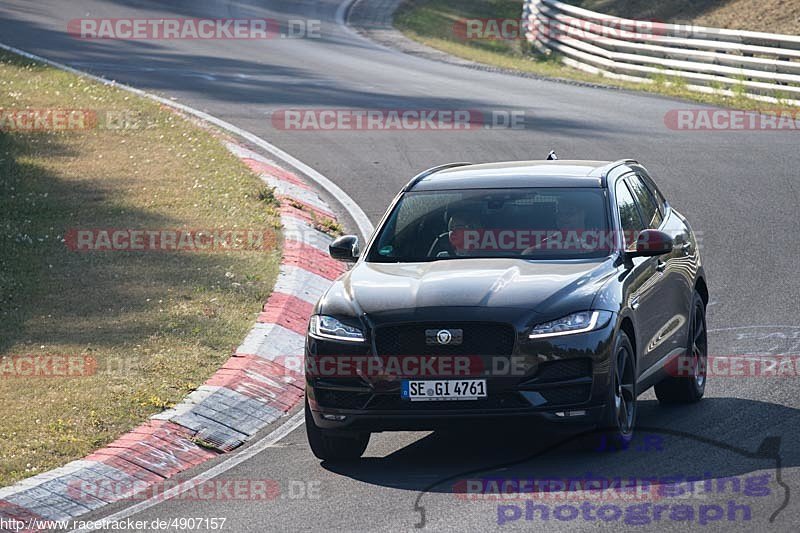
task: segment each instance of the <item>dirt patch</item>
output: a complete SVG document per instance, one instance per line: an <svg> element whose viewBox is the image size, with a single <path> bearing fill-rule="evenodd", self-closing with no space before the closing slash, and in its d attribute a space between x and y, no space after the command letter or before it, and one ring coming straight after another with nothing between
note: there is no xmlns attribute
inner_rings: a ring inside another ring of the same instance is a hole
<svg viewBox="0 0 800 533"><path fill-rule="evenodd" d="M652 19L666 22L689 23L712 27L800 35L800 3L796 0L660 0L656 2L651 0L572 0L565 2L595 11L622 17L641 19Z"/></svg>

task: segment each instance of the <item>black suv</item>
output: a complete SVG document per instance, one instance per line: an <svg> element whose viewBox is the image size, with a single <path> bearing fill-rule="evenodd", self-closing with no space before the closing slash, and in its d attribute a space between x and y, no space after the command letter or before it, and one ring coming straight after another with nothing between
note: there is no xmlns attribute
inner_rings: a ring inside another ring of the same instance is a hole
<svg viewBox="0 0 800 533"><path fill-rule="evenodd" d="M660 402L696 402L705 391L707 349L705 311L709 295L695 235L686 219L669 205L643 166L632 160L613 162L547 160L474 165L461 163L439 166L415 176L394 200L362 254L356 236L342 236L329 246L333 258L356 263L321 297L310 321L306 345L306 430L313 453L322 460L356 459L365 451L371 432L390 430L428 430L463 421L522 419L597 428L623 442L630 441L636 420L636 397L653 385Z"/></svg>

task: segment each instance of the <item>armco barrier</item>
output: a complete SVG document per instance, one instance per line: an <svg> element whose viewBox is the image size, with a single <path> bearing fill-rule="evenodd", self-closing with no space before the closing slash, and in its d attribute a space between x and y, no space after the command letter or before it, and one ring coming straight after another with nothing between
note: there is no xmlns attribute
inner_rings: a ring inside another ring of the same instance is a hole
<svg viewBox="0 0 800 533"><path fill-rule="evenodd" d="M625 19L590 11L555 0L525 0L523 16L527 39L539 51L545 54L557 52L563 56L564 63L577 69L611 78L629 81L651 83L658 77L681 78L689 90L732 96L738 94L766 102L800 105L800 36L784 35Z"/></svg>

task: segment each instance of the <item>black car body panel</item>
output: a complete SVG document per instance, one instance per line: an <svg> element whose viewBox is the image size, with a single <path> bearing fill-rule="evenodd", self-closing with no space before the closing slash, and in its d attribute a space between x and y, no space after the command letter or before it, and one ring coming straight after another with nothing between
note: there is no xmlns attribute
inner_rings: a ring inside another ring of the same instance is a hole
<svg viewBox="0 0 800 533"><path fill-rule="evenodd" d="M611 353L617 333L624 328L634 345L639 394L666 376L666 367L671 360L685 351L692 296L696 289L707 303L708 292L696 238L685 218L669 206L643 167L629 160L617 163L595 162L524 163L451 167L415 178L392 205L377 230L408 191L513 187L593 187L607 189L613 230L622 229L616 191L633 190L633 175L647 187L658 205L657 229L669 234L675 243L670 254L637 258L625 252L624 236L618 234L617 248L601 259L529 260L522 258L472 258L440 261L375 263L365 259L376 242L370 242L352 269L338 279L315 306L314 315L327 315L364 332L365 342L341 342L308 335L305 355L309 361L328 356L384 357L461 355L481 358L487 369L499 358L511 358L520 364L513 376L495 372L487 376L488 398L469 401L413 402L401 399L399 376L324 376L307 372L307 395L315 423L321 428L375 431L403 429L433 429L454 422L522 417L560 423L596 424L607 402ZM537 339L528 338L532 327L579 311L607 310L609 320L592 331ZM461 344L444 348L425 343L426 331L443 329L464 332Z"/></svg>

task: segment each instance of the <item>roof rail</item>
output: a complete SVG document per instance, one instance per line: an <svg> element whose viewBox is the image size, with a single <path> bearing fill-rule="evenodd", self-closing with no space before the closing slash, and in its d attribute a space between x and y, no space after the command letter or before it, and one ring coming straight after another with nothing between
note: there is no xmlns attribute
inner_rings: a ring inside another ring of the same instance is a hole
<svg viewBox="0 0 800 533"><path fill-rule="evenodd" d="M615 168L622 165L629 164L640 164L636 160L628 158L624 159L621 159L613 162L603 168L606 174Z"/></svg>
<svg viewBox="0 0 800 533"><path fill-rule="evenodd" d="M628 164L639 164L637 160L625 158L615 161L603 167L601 167L595 170L595 173L598 173L603 187L607 186L606 185L606 180L609 173L614 169L620 166Z"/></svg>
<svg viewBox="0 0 800 533"><path fill-rule="evenodd" d="M427 177L437 172L450 168L469 165L473 163L465 162L453 162L455 163L450 163L436 166L428 169L422 172L410 180L406 186L404 187L403 192L407 192L413 188L418 182Z"/></svg>

